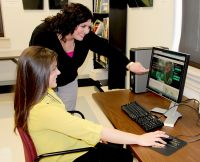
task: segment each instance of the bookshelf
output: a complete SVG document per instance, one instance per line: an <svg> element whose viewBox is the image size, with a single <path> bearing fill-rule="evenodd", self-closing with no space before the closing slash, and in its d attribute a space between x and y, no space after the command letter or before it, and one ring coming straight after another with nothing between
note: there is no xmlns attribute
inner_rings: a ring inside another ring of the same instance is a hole
<svg viewBox="0 0 200 162"><path fill-rule="evenodd" d="M93 0L93 12L96 13L109 13L109 0Z"/></svg>
<svg viewBox="0 0 200 162"><path fill-rule="evenodd" d="M93 0L93 13L94 19L93 30L97 35L106 39L109 39L109 0ZM97 53L94 53L93 61L94 65L94 69L99 69L104 68L108 70L108 59L106 57L98 55Z"/></svg>
<svg viewBox="0 0 200 162"><path fill-rule="evenodd" d="M107 39L111 45L116 47L121 50L125 55L126 53L126 35L127 15L127 3L126 1L118 0L93 0L93 7L94 23L98 20L102 21L105 24L107 24L101 36L102 36ZM109 69L108 70L108 87L109 89L120 88L125 88L125 77L121 77L121 75L118 75L118 71L112 70L115 69L115 65L110 62L103 56L99 56L98 54L94 53L94 62L93 60L94 65L94 69L103 68Z"/></svg>

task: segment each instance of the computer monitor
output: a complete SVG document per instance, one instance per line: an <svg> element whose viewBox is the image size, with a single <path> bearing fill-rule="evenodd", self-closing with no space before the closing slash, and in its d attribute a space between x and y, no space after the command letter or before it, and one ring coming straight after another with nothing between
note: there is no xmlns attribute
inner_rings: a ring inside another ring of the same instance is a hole
<svg viewBox="0 0 200 162"><path fill-rule="evenodd" d="M154 47L153 49L152 47L152 54L151 58L150 69L147 82L147 89L159 95L168 99L172 102L168 110L159 108L155 108L151 110L153 111L161 113L162 113L167 117L164 123L166 126L170 126L173 127L176 121L182 115L177 111L177 107L176 105L181 102L183 94L185 82L188 66L190 55L185 53L177 52L165 49L159 48Z"/></svg>

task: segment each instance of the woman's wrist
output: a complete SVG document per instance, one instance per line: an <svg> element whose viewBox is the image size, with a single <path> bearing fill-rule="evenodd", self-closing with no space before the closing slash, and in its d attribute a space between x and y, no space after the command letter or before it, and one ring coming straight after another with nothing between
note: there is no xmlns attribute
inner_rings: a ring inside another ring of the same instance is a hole
<svg viewBox="0 0 200 162"><path fill-rule="evenodd" d="M129 62L126 67L130 72L130 70L131 66L135 63L133 62Z"/></svg>

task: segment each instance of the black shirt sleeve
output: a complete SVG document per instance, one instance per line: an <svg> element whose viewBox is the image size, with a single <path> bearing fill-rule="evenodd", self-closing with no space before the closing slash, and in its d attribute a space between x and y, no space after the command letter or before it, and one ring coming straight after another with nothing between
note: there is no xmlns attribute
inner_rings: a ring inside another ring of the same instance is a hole
<svg viewBox="0 0 200 162"><path fill-rule="evenodd" d="M91 31L85 38L88 43L87 43L90 47L88 48L94 52L99 54L100 55L106 56L110 61L115 61L117 63L122 64L125 69L126 65L131 61L125 56L125 53L123 52L118 48L111 45L107 39L101 38L95 34Z"/></svg>
<svg viewBox="0 0 200 162"><path fill-rule="evenodd" d="M125 83L126 67L127 65L130 61L121 50L116 47L115 47L108 42L109 41L96 35L92 32L90 32L85 38L86 41L88 41L87 45L89 46L90 50L101 55L106 56L109 60L108 82L108 85L109 89L120 88L125 88Z"/></svg>

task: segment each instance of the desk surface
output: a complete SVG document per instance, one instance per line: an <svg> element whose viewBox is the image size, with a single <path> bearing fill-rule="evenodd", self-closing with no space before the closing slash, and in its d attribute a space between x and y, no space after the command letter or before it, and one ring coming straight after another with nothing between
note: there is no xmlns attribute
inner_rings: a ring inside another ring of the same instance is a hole
<svg viewBox="0 0 200 162"><path fill-rule="evenodd" d="M94 99L108 118L111 122L115 128L132 133L139 134L145 133L143 129L141 128L124 113L121 109L121 105L126 104L132 101L136 101L146 108L151 109L155 107L169 107L169 101L154 94L150 92L141 94L135 94L127 90L121 90L117 91L105 92L98 93L94 93L93 96ZM135 154L139 161L148 162L166 162L164 161L171 162L185 162L183 161L195 162L199 161L200 157L199 146L200 148L200 141L196 141L198 142L189 143L184 147L179 150L173 154L169 156L165 156L157 152L156 152L149 148L136 145L131 145L131 149ZM178 120L173 128L169 127L163 126L161 130L165 131L170 135L175 136L186 141L189 139L184 136L179 136L177 135L183 135L192 136L198 134L200 131L200 127L197 126L198 115L192 108L185 106L179 106L178 111L182 114L182 118ZM192 106L195 106L192 100L189 104ZM162 120L166 119L163 116L161 119Z"/></svg>

